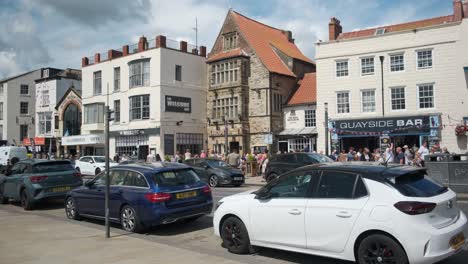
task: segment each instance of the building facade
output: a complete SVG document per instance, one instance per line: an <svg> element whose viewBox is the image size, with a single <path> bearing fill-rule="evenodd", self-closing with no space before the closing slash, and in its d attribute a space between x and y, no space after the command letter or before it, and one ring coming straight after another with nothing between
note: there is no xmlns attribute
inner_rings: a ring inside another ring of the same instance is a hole
<svg viewBox="0 0 468 264"><path fill-rule="evenodd" d="M23 139L35 138L35 124L34 120L35 114L35 80L41 78L41 70L36 70L0 80L0 131L1 145L23 145Z"/></svg>
<svg viewBox="0 0 468 264"><path fill-rule="evenodd" d="M198 49L184 41L177 42L168 39L164 35L148 40L144 37L140 38L139 43L134 45L124 45L120 50L110 50L106 53L96 54L91 58L82 58L83 89L82 98L84 110L83 114L82 137L86 137L86 141L92 137L101 137L104 131L104 112L106 103L109 102L109 106L114 112L114 117L110 127L110 152L111 156L117 154L143 159L151 152L163 155L172 155L177 151L184 152L187 148L193 153L199 153L204 149L206 138L206 48L202 46ZM96 154L101 155L104 151L103 144L99 142L92 146L88 145L82 151L84 155Z"/></svg>
<svg viewBox="0 0 468 264"><path fill-rule="evenodd" d="M291 32L271 27L230 10L227 15L207 60L209 82L207 100L208 126L208 148L222 154L235 149L241 152L260 151L268 148L276 151L278 135L283 129L283 111L282 107L297 87L297 82L305 73L315 71L315 64L300 51L294 43Z"/></svg>
<svg viewBox="0 0 468 264"><path fill-rule="evenodd" d="M82 112L82 108L81 91L74 88L75 87L70 87L56 105L54 119L54 133L56 141L57 157L62 157L71 159L77 157L81 152L81 148L87 145L86 137L81 136ZM105 139L97 137L97 140L105 141L103 140ZM90 145L94 145L96 141L91 141Z"/></svg>
<svg viewBox="0 0 468 264"><path fill-rule="evenodd" d="M59 125L59 116L56 108L58 103L64 96L71 87L79 93L81 93L81 70L67 69L43 68L41 71L41 77L35 81L35 88L36 92L35 103L35 115L36 139L34 143L35 147L35 152L44 154L49 153L56 153L60 152L60 147L57 148L57 136L55 132L56 129ZM42 142L44 144L39 144L38 142Z"/></svg>
<svg viewBox="0 0 468 264"><path fill-rule="evenodd" d="M468 2L456 0L454 4L454 13L451 15L406 23L344 33L339 20L333 17L329 25L329 41L316 43L316 47L318 104L328 104L329 123L325 124L325 107L317 107L317 122L319 138L330 137L331 147L343 149L364 147L377 148L389 138L398 146L420 146L425 140L431 145L440 145L446 147L452 152L467 152L467 136L455 136L455 127L463 122L468 116L468 87L467 83L468 45ZM318 150L326 149L325 140L319 140ZM329 128L329 134L325 135L325 125Z"/></svg>

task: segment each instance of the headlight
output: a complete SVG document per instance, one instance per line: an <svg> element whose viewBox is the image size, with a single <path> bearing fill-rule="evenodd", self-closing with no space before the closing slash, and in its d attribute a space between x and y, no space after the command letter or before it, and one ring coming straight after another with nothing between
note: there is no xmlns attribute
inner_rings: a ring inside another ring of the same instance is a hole
<svg viewBox="0 0 468 264"><path fill-rule="evenodd" d="M216 205L215 210L217 210L223 203L223 201L218 201Z"/></svg>

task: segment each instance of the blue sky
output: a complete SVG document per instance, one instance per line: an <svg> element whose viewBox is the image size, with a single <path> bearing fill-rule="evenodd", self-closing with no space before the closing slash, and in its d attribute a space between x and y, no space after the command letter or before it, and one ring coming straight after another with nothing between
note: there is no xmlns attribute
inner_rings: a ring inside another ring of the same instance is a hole
<svg viewBox="0 0 468 264"><path fill-rule="evenodd" d="M82 56L90 56L97 52L104 52L111 48L118 48L125 44L135 43L142 34L150 38L160 34L176 40L187 40L191 43L195 43L194 24L197 16L199 27L199 44L207 46L209 51L230 7L243 14L275 27L291 30L298 46L310 59L315 57L314 43L319 39L326 40L328 36L328 23L330 18L334 16L340 19L345 32L374 26L392 24L439 16L453 14L452 0L408 0L404 1L388 0L273 0L269 1L257 0L221 0L215 1L193 0L161 1L149 0L0 0L0 67L0 79L9 76L40 67L80 68Z"/></svg>

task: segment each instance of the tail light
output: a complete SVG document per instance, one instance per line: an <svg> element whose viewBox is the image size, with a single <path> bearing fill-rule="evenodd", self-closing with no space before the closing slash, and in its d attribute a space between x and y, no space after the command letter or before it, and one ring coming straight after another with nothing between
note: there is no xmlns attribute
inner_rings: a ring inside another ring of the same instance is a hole
<svg viewBox="0 0 468 264"><path fill-rule="evenodd" d="M48 176L33 176L29 177L30 181L33 183L37 183L42 181L48 178Z"/></svg>
<svg viewBox="0 0 468 264"><path fill-rule="evenodd" d="M201 189L202 193L207 193L205 194L211 193L211 189L207 184L205 187Z"/></svg>
<svg viewBox="0 0 468 264"><path fill-rule="evenodd" d="M417 202L412 202L406 201L404 202L399 202L394 205L395 207L404 213L408 214L409 215L418 215L428 213L432 211L436 206L436 204L435 203Z"/></svg>
<svg viewBox="0 0 468 264"><path fill-rule="evenodd" d="M83 177L82 176L82 174L80 172L76 172L72 175L79 178Z"/></svg>
<svg viewBox="0 0 468 264"><path fill-rule="evenodd" d="M171 195L167 193L148 193L144 195L145 199L146 199L151 202L155 203L160 202L165 202L171 199Z"/></svg>

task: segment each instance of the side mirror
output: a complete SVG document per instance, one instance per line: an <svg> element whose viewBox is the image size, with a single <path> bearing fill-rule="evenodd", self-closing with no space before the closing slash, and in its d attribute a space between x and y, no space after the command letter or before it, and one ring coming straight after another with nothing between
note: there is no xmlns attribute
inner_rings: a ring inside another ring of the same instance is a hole
<svg viewBox="0 0 468 264"><path fill-rule="evenodd" d="M91 180L86 180L85 182L84 180L84 184L86 187L90 187L95 183Z"/></svg>
<svg viewBox="0 0 468 264"><path fill-rule="evenodd" d="M267 200L271 198L273 198L274 195L272 193L268 192L260 192L262 193L257 193L255 197L253 198L260 200Z"/></svg>
<svg viewBox="0 0 468 264"><path fill-rule="evenodd" d="M93 164L95 162L92 160L90 160L89 163Z"/></svg>

